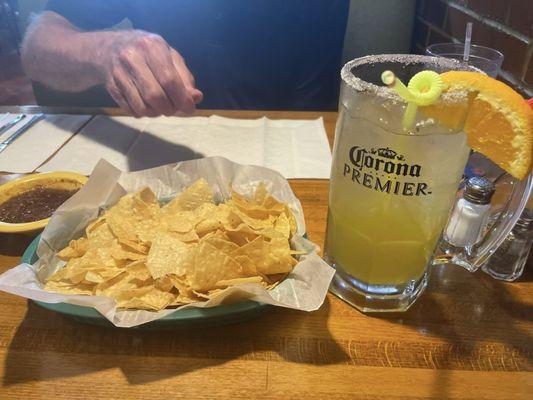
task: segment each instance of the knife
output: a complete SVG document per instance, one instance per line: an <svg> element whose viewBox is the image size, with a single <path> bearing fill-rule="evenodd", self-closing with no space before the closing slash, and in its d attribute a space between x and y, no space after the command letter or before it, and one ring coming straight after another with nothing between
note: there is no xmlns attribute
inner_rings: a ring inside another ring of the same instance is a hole
<svg viewBox="0 0 533 400"><path fill-rule="evenodd" d="M27 123L7 138L7 139L0 143L0 153L10 144L14 141L31 127L41 120L44 119L45 115L43 114L37 114L32 117L28 123Z"/></svg>
<svg viewBox="0 0 533 400"><path fill-rule="evenodd" d="M8 130L26 117L26 115L24 114L19 114L19 115L9 122L0 127L0 134L1 134Z"/></svg>

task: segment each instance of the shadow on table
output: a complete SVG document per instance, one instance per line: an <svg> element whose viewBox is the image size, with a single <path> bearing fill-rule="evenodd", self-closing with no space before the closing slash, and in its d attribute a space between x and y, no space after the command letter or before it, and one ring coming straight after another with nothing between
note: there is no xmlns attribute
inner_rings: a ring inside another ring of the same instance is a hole
<svg viewBox="0 0 533 400"><path fill-rule="evenodd" d="M517 284L498 281L480 271L474 275L458 266L436 266L432 276L430 286L420 300L405 314L391 314L386 317L393 323L401 323L412 328L422 335L429 335L441 338L452 346L447 355L441 356L435 351L428 366L437 370L434 385L434 398L449 399L450 370L518 371L529 370L533 359L533 335L524 329L524 325L533 321L533 300L528 304L517 296ZM530 268L523 276L522 281L531 281L533 272ZM483 353L493 352L494 355Z"/></svg>
<svg viewBox="0 0 533 400"><path fill-rule="evenodd" d="M105 116L95 116L74 136L78 137L82 136L88 140L96 142L123 155L127 160L129 171L136 171L178 162L202 158L204 154L195 151L187 146L176 144L161 138L153 135L149 132L142 132L119 121ZM76 153L70 155L76 158ZM76 149L71 150L76 152Z"/></svg>
<svg viewBox="0 0 533 400"><path fill-rule="evenodd" d="M319 311L308 313L287 309L273 308L253 320L233 325L192 330L139 330L95 327L71 321L29 302L27 314L17 330L9 346L4 368L5 372L3 386L32 381L46 381L64 377L79 376L108 369L119 368L130 384L141 384L223 364L234 359L265 361L285 360L300 363L311 363L319 365L342 363L349 361L349 357L331 337L327 327L330 306L328 299ZM234 379L246 379L243 375Z"/></svg>

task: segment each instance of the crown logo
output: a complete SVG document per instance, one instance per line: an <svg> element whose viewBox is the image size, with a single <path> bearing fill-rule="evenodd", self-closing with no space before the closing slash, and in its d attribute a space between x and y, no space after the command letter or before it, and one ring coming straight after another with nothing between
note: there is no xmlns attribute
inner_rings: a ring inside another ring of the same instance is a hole
<svg viewBox="0 0 533 400"><path fill-rule="evenodd" d="M395 159L397 157L397 153L393 150L392 150L387 147L387 148L372 149L371 153L375 154L379 155L378 156L391 159Z"/></svg>

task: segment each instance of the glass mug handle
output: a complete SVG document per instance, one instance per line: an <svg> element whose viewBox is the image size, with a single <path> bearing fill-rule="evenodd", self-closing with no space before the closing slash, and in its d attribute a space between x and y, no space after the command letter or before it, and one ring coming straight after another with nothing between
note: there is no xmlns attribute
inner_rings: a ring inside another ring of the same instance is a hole
<svg viewBox="0 0 533 400"><path fill-rule="evenodd" d="M494 198L499 198L500 203L493 201L490 214L489 221L482 234L480 239L472 246L459 247L454 246L442 239L437 247L433 257L433 265L446 264L455 264L463 267L471 272L475 271L482 266L491 255L505 239L512 229L526 206L533 186L533 178L532 174L522 181L512 178L509 174L505 174L496 180L496 193ZM504 195L503 200L501 191Z"/></svg>

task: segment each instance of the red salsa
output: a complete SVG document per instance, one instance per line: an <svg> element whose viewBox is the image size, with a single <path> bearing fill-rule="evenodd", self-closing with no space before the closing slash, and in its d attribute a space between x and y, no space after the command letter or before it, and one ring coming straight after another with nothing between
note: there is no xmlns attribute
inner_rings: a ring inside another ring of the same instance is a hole
<svg viewBox="0 0 533 400"><path fill-rule="evenodd" d="M74 194L78 190L53 189L40 186L17 195L0 204L0 221L7 223L24 223L36 221L50 217L59 206Z"/></svg>

